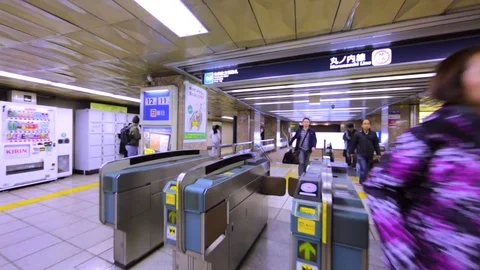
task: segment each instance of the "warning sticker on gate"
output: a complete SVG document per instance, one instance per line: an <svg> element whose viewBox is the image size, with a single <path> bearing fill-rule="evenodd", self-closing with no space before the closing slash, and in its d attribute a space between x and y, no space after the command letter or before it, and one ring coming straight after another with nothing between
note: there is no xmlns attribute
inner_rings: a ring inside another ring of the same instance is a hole
<svg viewBox="0 0 480 270"><path fill-rule="evenodd" d="M298 232L313 236L316 234L316 230L315 221L301 218L298 218L297 224L297 228Z"/></svg>
<svg viewBox="0 0 480 270"><path fill-rule="evenodd" d="M296 270L318 270L318 267L313 265L307 264L301 262L297 262L296 265Z"/></svg>
<svg viewBox="0 0 480 270"><path fill-rule="evenodd" d="M172 226L167 226L167 239L168 239L176 241L176 227Z"/></svg>
<svg viewBox="0 0 480 270"><path fill-rule="evenodd" d="M166 204L175 205L175 196L174 194L166 193Z"/></svg>

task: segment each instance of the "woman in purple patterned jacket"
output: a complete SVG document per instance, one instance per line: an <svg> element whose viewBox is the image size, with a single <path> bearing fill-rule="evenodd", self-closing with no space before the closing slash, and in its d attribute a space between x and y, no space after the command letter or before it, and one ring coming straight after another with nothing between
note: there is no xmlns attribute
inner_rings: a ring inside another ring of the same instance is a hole
<svg viewBox="0 0 480 270"><path fill-rule="evenodd" d="M419 126L413 128L401 135L382 159L379 165L374 168L364 186L367 193L372 216L378 229L387 263L391 269L454 270L480 270L480 48L471 48L456 53L445 60L437 67L437 74L430 85L431 95L435 98L442 101L446 104Z"/></svg>

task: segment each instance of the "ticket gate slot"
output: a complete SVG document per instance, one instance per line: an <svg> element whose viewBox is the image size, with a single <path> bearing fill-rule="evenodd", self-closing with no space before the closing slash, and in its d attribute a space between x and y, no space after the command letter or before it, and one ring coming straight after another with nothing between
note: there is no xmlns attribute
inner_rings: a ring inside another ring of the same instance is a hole
<svg viewBox="0 0 480 270"><path fill-rule="evenodd" d="M180 175L177 181L178 192L177 203L177 247L174 253L174 268L191 270L196 269L225 270L236 269L265 226L268 220L268 205L265 195L274 195L283 196L285 192L285 178L269 177L270 163L264 156L253 153L232 156L189 171Z"/></svg>
<svg viewBox="0 0 480 270"><path fill-rule="evenodd" d="M160 246L164 240L163 190L166 183L170 180L174 179L182 172L194 166L215 159L206 152L195 150L168 152L145 156L140 156L111 162L104 165L100 173L100 221L104 224L114 228L114 260L116 265L123 268L127 268L134 264Z"/></svg>

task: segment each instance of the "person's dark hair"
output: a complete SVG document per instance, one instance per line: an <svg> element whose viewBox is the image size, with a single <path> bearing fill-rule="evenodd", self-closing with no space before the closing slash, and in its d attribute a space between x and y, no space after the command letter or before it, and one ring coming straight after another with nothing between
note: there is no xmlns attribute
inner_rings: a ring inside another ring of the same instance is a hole
<svg viewBox="0 0 480 270"><path fill-rule="evenodd" d="M218 133L218 129L221 127L218 125L216 125L212 127L212 129L215 135L216 134Z"/></svg>
<svg viewBox="0 0 480 270"><path fill-rule="evenodd" d="M132 120L133 123L138 124L140 120L138 116L134 116Z"/></svg>
<svg viewBox="0 0 480 270"><path fill-rule="evenodd" d="M464 95L464 88L462 80L462 77L467 68L469 60L475 55L480 53L480 47L471 47L473 48L464 49L453 54L439 64L436 69L436 75L432 80L429 87L430 92L433 98L448 104L461 104L466 102Z"/></svg>
<svg viewBox="0 0 480 270"><path fill-rule="evenodd" d="M354 124L352 123L348 123L347 126L347 128L354 128Z"/></svg>
<svg viewBox="0 0 480 270"><path fill-rule="evenodd" d="M311 121L308 117L304 117L306 118L303 118L302 122L306 120Z"/></svg>
<svg viewBox="0 0 480 270"><path fill-rule="evenodd" d="M362 120L362 125L364 121L368 121L370 125L371 123L372 122L368 119L366 118Z"/></svg>

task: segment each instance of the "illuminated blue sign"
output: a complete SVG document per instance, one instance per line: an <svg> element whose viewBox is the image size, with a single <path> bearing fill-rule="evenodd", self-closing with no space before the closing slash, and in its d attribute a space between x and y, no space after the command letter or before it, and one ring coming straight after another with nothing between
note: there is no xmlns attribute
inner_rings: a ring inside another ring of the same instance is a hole
<svg viewBox="0 0 480 270"><path fill-rule="evenodd" d="M170 90L154 90L152 91L145 91L143 97L143 121L169 121L170 101Z"/></svg>
<svg viewBox="0 0 480 270"><path fill-rule="evenodd" d="M213 72L208 72L210 73L205 73L204 76L204 84L212 84L214 83L213 76Z"/></svg>

